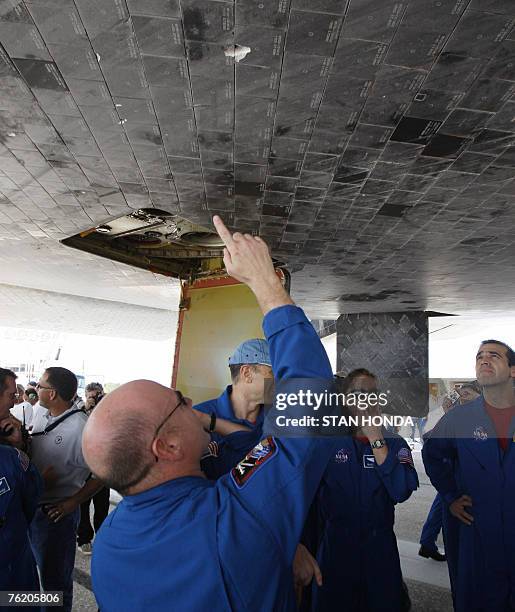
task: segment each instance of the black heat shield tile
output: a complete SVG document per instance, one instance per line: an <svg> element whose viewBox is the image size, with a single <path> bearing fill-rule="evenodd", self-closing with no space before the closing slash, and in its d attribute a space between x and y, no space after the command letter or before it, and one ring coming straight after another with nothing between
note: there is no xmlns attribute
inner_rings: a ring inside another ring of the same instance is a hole
<svg viewBox="0 0 515 612"><path fill-rule="evenodd" d="M475 153L464 151L451 166L450 169L458 171L476 174L480 173L495 160L498 164L500 159L493 155L487 155L479 153Z"/></svg>
<svg viewBox="0 0 515 612"><path fill-rule="evenodd" d="M470 137L480 132L495 115L492 113L477 111L471 111L463 109L458 109L453 111L442 125L440 132L457 136Z"/></svg>
<svg viewBox="0 0 515 612"><path fill-rule="evenodd" d="M350 144L352 147L376 149L383 149L386 143L392 135L394 130L390 128L386 128L381 126L369 125L360 123L356 127L350 140Z"/></svg>
<svg viewBox="0 0 515 612"><path fill-rule="evenodd" d="M181 5L182 6L184 29L186 39L191 40L205 42L214 42L229 43L233 42L233 37L234 17L232 4L221 2L216 2L209 0L182 0Z"/></svg>
<svg viewBox="0 0 515 612"><path fill-rule="evenodd" d="M210 44L197 41L186 41L186 47L190 74L195 75L223 80L232 79L234 74L234 60L224 54L225 44Z"/></svg>
<svg viewBox="0 0 515 612"><path fill-rule="evenodd" d="M299 184L304 187L311 187L321 189L327 189L333 179L333 173L326 173L303 171L300 177Z"/></svg>
<svg viewBox="0 0 515 612"><path fill-rule="evenodd" d="M402 181L408 171L409 165L407 164L400 164L385 162L380 160L375 165L370 175L370 178L379 180L396 181Z"/></svg>
<svg viewBox="0 0 515 612"><path fill-rule="evenodd" d="M460 2L456 2L456 0L411 0L404 16L402 24L415 27L420 26L433 30L443 29L450 32L456 24L466 7L466 3Z"/></svg>
<svg viewBox="0 0 515 612"><path fill-rule="evenodd" d="M143 67L138 63L125 66L102 67L110 92L113 96L143 98L148 98L150 94L145 78Z"/></svg>
<svg viewBox="0 0 515 612"><path fill-rule="evenodd" d="M193 98L196 106L202 106L206 105L213 106L224 106L231 109L234 96L233 76L228 74L226 78L207 77L203 75L195 75L191 77L191 82L193 93Z"/></svg>
<svg viewBox="0 0 515 612"><path fill-rule="evenodd" d="M285 192L277 192L265 190L263 196L264 194L264 204L270 204L284 206L290 206L293 200L294 194Z"/></svg>
<svg viewBox="0 0 515 612"><path fill-rule="evenodd" d="M129 9L131 14L165 17L180 18L181 14L180 5L180 0L146 0L145 2L141 2L141 0L128 0Z"/></svg>
<svg viewBox="0 0 515 612"><path fill-rule="evenodd" d="M339 155L344 151L350 138L350 134L340 133L336 130L328 131L322 130L315 126L309 142L309 152L318 153L322 153Z"/></svg>
<svg viewBox="0 0 515 612"><path fill-rule="evenodd" d="M294 160L282 158L269 158L269 174L276 176L287 177L297 177L300 175L300 171L302 167L302 162L299 160Z"/></svg>
<svg viewBox="0 0 515 612"><path fill-rule="evenodd" d="M303 54L299 52L295 53L287 50L284 55L284 59L281 80L281 91L283 86L291 89L292 92L302 93L319 91L323 89L332 64L332 58Z"/></svg>
<svg viewBox="0 0 515 612"><path fill-rule="evenodd" d="M372 149L348 146L341 157L341 164L348 166L354 166L367 168L371 169L382 153L381 150ZM392 143L388 143L386 147L390 147ZM396 161L393 158L392 161Z"/></svg>
<svg viewBox="0 0 515 612"><path fill-rule="evenodd" d="M131 145L136 145L156 147L161 147L163 143L158 125L130 124L126 123L124 127Z"/></svg>
<svg viewBox="0 0 515 612"><path fill-rule="evenodd" d="M106 85L104 82L96 81L86 81L67 77L66 82L76 102L80 105L111 106L112 104L112 100Z"/></svg>
<svg viewBox="0 0 515 612"><path fill-rule="evenodd" d="M466 55L474 57L489 58L499 49L499 45L509 32L515 22L513 17L492 14L485 12L478 12L468 9L460 20L450 39L445 46L445 52ZM472 39L474 41L473 45L469 44Z"/></svg>
<svg viewBox="0 0 515 612"><path fill-rule="evenodd" d="M456 54L448 52L444 49L433 67L424 84L425 88L459 93L468 91L469 87L479 74L481 70L487 63L484 59L469 57L464 54Z"/></svg>
<svg viewBox="0 0 515 612"><path fill-rule="evenodd" d="M443 159L439 157L431 157L420 155L410 167L410 173L420 175L432 175L436 176L441 172L451 165L452 161L451 159Z"/></svg>
<svg viewBox="0 0 515 612"><path fill-rule="evenodd" d="M440 175L434 183L434 187L446 189L456 190L456 191L464 189L476 178L476 176L468 173L459 172L449 169L440 174Z"/></svg>
<svg viewBox="0 0 515 612"><path fill-rule="evenodd" d="M495 159L495 166L502 166L515 167L515 147L512 146L507 148L504 152Z"/></svg>
<svg viewBox="0 0 515 612"><path fill-rule="evenodd" d="M129 124L140 123L148 124L149 123L156 123L156 115L151 101L146 99L137 99L121 97L117 97L113 100L122 124L126 120Z"/></svg>
<svg viewBox="0 0 515 612"><path fill-rule="evenodd" d="M427 143L431 137L435 134L441 125L441 121L435 121L427 119L421 119L414 117L404 116L396 128L391 137L391 141L395 141L414 144Z"/></svg>
<svg viewBox="0 0 515 612"><path fill-rule="evenodd" d="M384 204L377 214L390 217L399 218L403 217L404 213L409 209L409 207L401 205Z"/></svg>
<svg viewBox="0 0 515 612"><path fill-rule="evenodd" d="M201 151L201 160L203 168L223 170L232 170L234 166L233 156L231 152L226 153L217 151L211 151L203 149Z"/></svg>
<svg viewBox="0 0 515 612"><path fill-rule="evenodd" d="M15 59L14 61L15 65L27 83L31 88L46 89L58 92L63 92L68 90L65 82L54 63L39 60Z"/></svg>
<svg viewBox="0 0 515 612"><path fill-rule="evenodd" d="M340 16L321 13L310 13L291 10L286 45L286 52L309 54L324 56L332 56L338 39L342 21Z"/></svg>
<svg viewBox="0 0 515 612"><path fill-rule="evenodd" d="M471 89L460 102L459 106L464 108L495 112L499 110L503 106L504 102L511 98L515 89L515 84L505 81L497 79L478 79L473 85Z"/></svg>
<svg viewBox="0 0 515 612"><path fill-rule="evenodd" d="M236 21L237 25L260 25L269 26L277 28L286 28L288 19L290 4L290 0L261 0L259 3L254 0L239 0L236 4Z"/></svg>
<svg viewBox="0 0 515 612"><path fill-rule="evenodd" d="M244 61L246 65L262 66L272 68L280 68L282 55L284 46L285 35L284 31L275 28L250 26L237 26L235 29L235 43L249 47L251 51ZM242 66L241 62L238 66Z"/></svg>
<svg viewBox="0 0 515 612"><path fill-rule="evenodd" d="M497 183L501 183L505 181L509 180L513 178L513 167L503 167L492 164L483 170L480 175L474 177L474 184Z"/></svg>
<svg viewBox="0 0 515 612"><path fill-rule="evenodd" d="M78 46L66 44L59 45L51 44L49 50L61 73L67 79L72 78L98 81L102 81L103 77L101 72L95 55L91 47L87 46Z"/></svg>
<svg viewBox="0 0 515 612"><path fill-rule="evenodd" d="M336 182L347 183L361 183L366 180L369 174L369 170L365 168L356 167L352 166L340 165L337 169L334 175L334 179Z"/></svg>
<svg viewBox="0 0 515 612"><path fill-rule="evenodd" d="M253 96L263 98L276 99L279 85L279 70L275 68L260 67L243 64L238 64L236 68L236 90L238 95Z"/></svg>
<svg viewBox="0 0 515 612"><path fill-rule="evenodd" d="M20 0L8 0L2 2L0 5L0 21L12 23L21 23L32 24L33 22L30 14L27 9L26 5Z"/></svg>
<svg viewBox="0 0 515 612"><path fill-rule="evenodd" d="M293 193L299 181L297 178L291 178L272 176L268 175L266 181L266 189L272 191L279 191Z"/></svg>
<svg viewBox="0 0 515 612"><path fill-rule="evenodd" d="M515 101L507 101L503 106L488 123L488 129L503 130L510 132L515 132Z"/></svg>
<svg viewBox="0 0 515 612"><path fill-rule="evenodd" d="M259 164L265 164L268 158L269 148L269 143L240 143L236 142L234 148L235 161L242 163Z"/></svg>
<svg viewBox="0 0 515 612"><path fill-rule="evenodd" d="M434 31L421 31L420 24L415 27L401 25L389 47L385 62L393 65L429 69L431 65L442 49L448 35L448 31L441 29Z"/></svg>
<svg viewBox="0 0 515 612"><path fill-rule="evenodd" d="M184 46L182 34L181 20L165 19L154 17L133 16L132 21L136 34L140 50L144 54L175 57L184 57Z"/></svg>
<svg viewBox="0 0 515 612"><path fill-rule="evenodd" d="M183 87L188 78L188 69L186 60L178 58L168 58L149 56L144 56L143 61L146 78L150 85L169 87Z"/></svg>
<svg viewBox="0 0 515 612"><path fill-rule="evenodd" d="M400 190L395 189L391 193L386 201L388 204L397 205L402 205L407 207L411 206L415 206L419 200L423 197L421 193L417 192ZM416 177L420 179L422 177Z"/></svg>
<svg viewBox="0 0 515 612"><path fill-rule="evenodd" d="M0 39L3 46L9 55L14 58L22 58L51 61L51 59L44 42L34 25L29 23L0 21Z"/></svg>
<svg viewBox="0 0 515 612"><path fill-rule="evenodd" d="M27 5L32 16L38 28L46 43L69 44L76 46L84 45L89 47L89 41L81 19L73 4L65 6L38 3L38 1Z"/></svg>
<svg viewBox="0 0 515 612"><path fill-rule="evenodd" d="M364 40L345 38L340 37L337 47L331 72L361 79L373 78L384 59L388 48L388 44Z"/></svg>
<svg viewBox="0 0 515 612"><path fill-rule="evenodd" d="M412 102L407 111L407 115L419 118L443 121L455 107L460 105L464 94L444 91L440 91L433 89L421 89L413 98Z"/></svg>
<svg viewBox="0 0 515 612"><path fill-rule="evenodd" d="M373 0L352 0L349 7L342 31L343 38L356 38L381 42L389 42L395 34L396 29L400 23L407 6L408 2L397 2L387 1L383 2L379 5Z"/></svg>
<svg viewBox="0 0 515 612"><path fill-rule="evenodd" d="M468 147L471 152L476 152L495 155L501 154L506 147L512 145L515 141L515 134L505 131L490 129L485 129L475 136L473 141Z"/></svg>
<svg viewBox="0 0 515 612"><path fill-rule="evenodd" d="M483 76L490 78L495 78L515 81L515 71L514 67L515 63L515 41L512 34L510 39L504 40L499 47L496 54L491 60L483 72Z"/></svg>
<svg viewBox="0 0 515 612"><path fill-rule="evenodd" d="M171 86L167 87L151 87L151 95L153 104L157 114L160 119L172 115L180 114L193 109L193 103L187 80L186 79L176 87Z"/></svg>
<svg viewBox="0 0 515 612"><path fill-rule="evenodd" d="M405 190L415 192L424 192L434 183L435 177L431 175L426 176L422 176L414 174L406 174L404 178L398 183L398 189Z"/></svg>
<svg viewBox="0 0 515 612"><path fill-rule="evenodd" d="M264 99L240 96L237 99L235 118L237 132L241 129L244 130L249 128L253 131L257 129L268 128L270 133L268 137L264 136L262 137L269 140L271 136L271 130L274 118L275 102Z"/></svg>
<svg viewBox="0 0 515 612"><path fill-rule="evenodd" d="M272 157L285 157L291 159L303 159L307 150L308 142L307 140L294 139L285 137L274 136L270 152Z"/></svg>
<svg viewBox="0 0 515 612"><path fill-rule="evenodd" d="M110 32L114 26L120 23L126 22L129 16L126 3L119 0L74 0L77 6L82 20L90 38L93 38L102 32Z"/></svg>

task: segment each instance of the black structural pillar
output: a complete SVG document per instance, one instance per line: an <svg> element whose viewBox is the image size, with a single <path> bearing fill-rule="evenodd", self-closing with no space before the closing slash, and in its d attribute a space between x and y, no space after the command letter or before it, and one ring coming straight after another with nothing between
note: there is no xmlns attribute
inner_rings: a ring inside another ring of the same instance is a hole
<svg viewBox="0 0 515 612"><path fill-rule="evenodd" d="M428 411L429 383L428 378L428 318L424 312L395 312L391 313L342 314L336 322L337 340L337 370L346 375L356 368L366 368L378 377L380 390L388 393L388 407L383 411L392 414L418 416L425 416Z"/></svg>

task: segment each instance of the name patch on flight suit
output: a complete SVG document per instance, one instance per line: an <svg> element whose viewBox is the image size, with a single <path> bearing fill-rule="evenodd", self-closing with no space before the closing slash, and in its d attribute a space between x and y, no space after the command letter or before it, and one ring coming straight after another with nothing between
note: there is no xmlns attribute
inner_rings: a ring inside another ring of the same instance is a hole
<svg viewBox="0 0 515 612"><path fill-rule="evenodd" d="M375 467L376 463L374 455L363 455L363 467L366 468L372 469Z"/></svg>
<svg viewBox="0 0 515 612"><path fill-rule="evenodd" d="M1 477L0 480L0 495L2 495L10 491L10 488L8 483L6 477Z"/></svg>
<svg viewBox="0 0 515 612"><path fill-rule="evenodd" d="M278 449L275 441L273 437L268 437L263 440L247 454L245 458L236 465L231 471L231 476L237 487L242 488L257 471L269 460L276 455Z"/></svg>

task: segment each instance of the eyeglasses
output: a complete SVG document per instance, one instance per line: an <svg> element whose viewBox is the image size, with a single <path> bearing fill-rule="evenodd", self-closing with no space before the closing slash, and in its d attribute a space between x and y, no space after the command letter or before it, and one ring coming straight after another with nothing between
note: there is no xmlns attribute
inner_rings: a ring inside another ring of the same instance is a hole
<svg viewBox="0 0 515 612"><path fill-rule="evenodd" d="M51 387L44 386L39 383L36 384L36 389L40 389L55 390L55 388Z"/></svg>
<svg viewBox="0 0 515 612"><path fill-rule="evenodd" d="M157 437L158 434L160 430L166 422L174 413L181 405L187 405L187 401L179 390L175 390L175 392L179 401L176 405L168 415L161 423L157 428L155 433L154 438Z"/></svg>

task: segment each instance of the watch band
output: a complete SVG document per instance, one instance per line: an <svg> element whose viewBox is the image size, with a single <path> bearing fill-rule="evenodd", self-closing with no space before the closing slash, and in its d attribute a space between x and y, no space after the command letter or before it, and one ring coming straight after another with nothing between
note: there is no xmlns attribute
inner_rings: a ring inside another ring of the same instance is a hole
<svg viewBox="0 0 515 612"><path fill-rule="evenodd" d="M375 439L377 440L370 441L370 446L371 444L372 449L378 449L382 448L386 446L386 443L384 439Z"/></svg>
<svg viewBox="0 0 515 612"><path fill-rule="evenodd" d="M210 433L214 431L216 426L216 422L217 418L216 413L212 412L210 421L209 430L208 430Z"/></svg>

